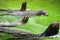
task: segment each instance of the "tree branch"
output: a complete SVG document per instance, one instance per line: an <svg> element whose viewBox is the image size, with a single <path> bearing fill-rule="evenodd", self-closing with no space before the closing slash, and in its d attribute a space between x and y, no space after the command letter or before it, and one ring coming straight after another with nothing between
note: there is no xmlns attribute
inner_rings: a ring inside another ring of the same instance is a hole
<svg viewBox="0 0 60 40"><path fill-rule="evenodd" d="M18 11L12 11L8 13L4 14L0 14L0 16L7 15L19 16L30 16L28 17L35 16L42 16L40 15L48 16L48 13L44 10L40 10L38 11L24 11L26 12Z"/></svg>
<svg viewBox="0 0 60 40"><path fill-rule="evenodd" d="M42 37L46 37L51 36L58 34L59 30L59 23L57 22L53 22L53 23L49 25L49 26L41 35Z"/></svg>
<svg viewBox="0 0 60 40"><path fill-rule="evenodd" d="M51 36L58 34L59 30L59 23L53 22L55 23L53 23L41 34L33 34L29 32L22 31L14 29L10 29L13 27L8 28L10 27L0 27L0 33L7 33L13 35L15 37L21 37L22 36L28 38L38 38Z"/></svg>
<svg viewBox="0 0 60 40"><path fill-rule="evenodd" d="M25 16L21 21L17 22L0 22L0 27L11 27L15 26L22 25L28 22L29 17L27 16Z"/></svg>
<svg viewBox="0 0 60 40"><path fill-rule="evenodd" d="M27 2L23 2L21 7L20 11L26 11L26 8Z"/></svg>

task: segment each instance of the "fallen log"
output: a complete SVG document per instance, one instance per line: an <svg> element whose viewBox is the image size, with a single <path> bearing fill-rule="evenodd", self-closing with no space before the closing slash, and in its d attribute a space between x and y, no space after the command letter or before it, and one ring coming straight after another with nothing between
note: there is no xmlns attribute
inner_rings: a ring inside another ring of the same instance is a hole
<svg viewBox="0 0 60 40"><path fill-rule="evenodd" d="M43 37L47 37L52 36L58 34L59 30L59 23L55 22L53 23L41 34L33 34L28 32L17 30L11 29L11 26L10 28L8 27L0 27L0 33L5 33L13 35L13 36L18 38L23 37L30 39L34 39ZM17 40L18 40L18 39L17 38Z"/></svg>
<svg viewBox="0 0 60 40"><path fill-rule="evenodd" d="M4 13L0 14L0 16L7 15L20 16L30 16L28 17L35 16L42 16L40 15L48 16L48 13L44 10L32 11L26 11L26 8L27 2L23 2L21 8L22 9L16 10L5 9L1 8L3 9L0 9L0 11L6 11L8 13L4 14L2 14ZM25 12L24 13L24 11L25 11Z"/></svg>
<svg viewBox="0 0 60 40"><path fill-rule="evenodd" d="M28 22L29 17L27 16L25 16L21 21L15 22L0 22L0 27L12 27L20 25L22 25Z"/></svg>
<svg viewBox="0 0 60 40"><path fill-rule="evenodd" d="M5 14L0 14L0 16L7 15L19 16L30 16L28 17L35 16L42 16L40 15L48 16L48 13L44 10L40 10L36 11L24 11L26 12L20 11L11 11Z"/></svg>

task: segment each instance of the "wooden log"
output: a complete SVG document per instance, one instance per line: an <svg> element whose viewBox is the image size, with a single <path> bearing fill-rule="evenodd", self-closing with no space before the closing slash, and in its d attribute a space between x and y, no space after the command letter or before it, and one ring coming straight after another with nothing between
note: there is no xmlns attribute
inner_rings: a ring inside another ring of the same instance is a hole
<svg viewBox="0 0 60 40"><path fill-rule="evenodd" d="M41 35L42 37L46 37L51 36L58 34L59 30L59 23L55 22L51 24Z"/></svg>
<svg viewBox="0 0 60 40"><path fill-rule="evenodd" d="M21 7L20 11L26 11L27 2L23 2Z"/></svg>
<svg viewBox="0 0 60 40"><path fill-rule="evenodd" d="M37 11L24 11L26 12L18 11L11 11L8 13L4 14L0 14L0 16L7 15L19 16L30 16L28 17L37 16L42 16L40 15L48 16L48 13L44 10L39 10Z"/></svg>
<svg viewBox="0 0 60 40"><path fill-rule="evenodd" d="M12 29L11 30L11 26L10 28L8 27L0 27L0 33L7 33L13 35L14 37L18 37L18 38L22 36L22 37L34 39L36 38L47 37L52 36L58 34L59 30L59 23L55 22L53 23L41 34L33 34L29 32L22 31L18 30L14 29L16 30Z"/></svg>
<svg viewBox="0 0 60 40"><path fill-rule="evenodd" d="M22 25L28 22L29 17L27 16L25 16L21 21L15 22L0 22L0 27L12 27L20 25Z"/></svg>
<svg viewBox="0 0 60 40"><path fill-rule="evenodd" d="M44 10L32 11L26 11L26 8L27 2L23 2L21 8L22 9L16 10L4 9L0 9L0 11L6 11L8 13L4 14L0 14L0 16L7 15L20 16L30 16L28 17L35 16L42 16L40 15L48 16L48 13ZM24 12L25 11L27 12Z"/></svg>

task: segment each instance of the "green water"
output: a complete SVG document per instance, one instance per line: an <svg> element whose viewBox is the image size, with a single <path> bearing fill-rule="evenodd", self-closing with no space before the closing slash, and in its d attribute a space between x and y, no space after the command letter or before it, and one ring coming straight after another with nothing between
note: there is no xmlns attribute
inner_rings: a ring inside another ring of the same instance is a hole
<svg viewBox="0 0 60 40"><path fill-rule="evenodd" d="M46 10L48 12L49 16L47 17L46 16L38 16L38 17L34 17L29 19L28 23L24 25L15 27L18 29L26 30L33 33L38 34L44 32L44 30L53 22L57 21L60 24L60 0L0 0L0 8L7 8L7 9L17 10L17 9L20 9L22 2L26 1L27 2L27 11L29 8L30 10ZM9 21L9 22L18 21L21 19L15 17L15 16L8 16L8 17L7 16L4 16L2 17L2 16L0 16L0 21ZM11 35L7 35L7 34L5 36L2 36L2 35L0 36L0 40L6 40L7 38L11 37ZM60 38L43 38L43 39L39 39L39 40L59 40ZM36 29L38 29L36 30ZM22 18L21 18L22 19ZM60 34L60 33L59 33Z"/></svg>

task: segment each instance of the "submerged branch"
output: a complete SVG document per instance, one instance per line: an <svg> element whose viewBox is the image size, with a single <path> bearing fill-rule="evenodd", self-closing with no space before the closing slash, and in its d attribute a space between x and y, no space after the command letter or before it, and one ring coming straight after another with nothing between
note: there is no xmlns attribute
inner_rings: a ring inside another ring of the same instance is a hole
<svg viewBox="0 0 60 40"><path fill-rule="evenodd" d="M12 27L24 24L28 22L29 17L27 16L25 16L21 21L17 22L0 22L0 27Z"/></svg>
<svg viewBox="0 0 60 40"><path fill-rule="evenodd" d="M48 13L44 10L39 10L37 11L24 11L26 12L20 11L11 11L8 13L4 14L0 14L0 16L7 15L19 16L30 16L28 17L35 16L42 16L40 15L48 16Z"/></svg>
<svg viewBox="0 0 60 40"><path fill-rule="evenodd" d="M21 7L20 11L26 11L27 2L23 2Z"/></svg>
<svg viewBox="0 0 60 40"><path fill-rule="evenodd" d="M23 2L21 8L22 9L16 10L3 9L1 7L0 11L4 11L8 13L4 14L0 14L0 16L7 15L20 16L30 16L28 17L35 16L42 16L40 15L48 16L48 13L44 10L32 11L26 11L26 6L27 2Z"/></svg>
<svg viewBox="0 0 60 40"><path fill-rule="evenodd" d="M8 27L0 27L0 33L7 33L13 35L14 37L18 37L18 38L22 36L22 37L34 39L35 38L47 37L52 36L58 34L59 30L59 23L53 22L55 23L53 23L41 34L31 34L33 33L23 31L11 29L11 26L10 28Z"/></svg>

